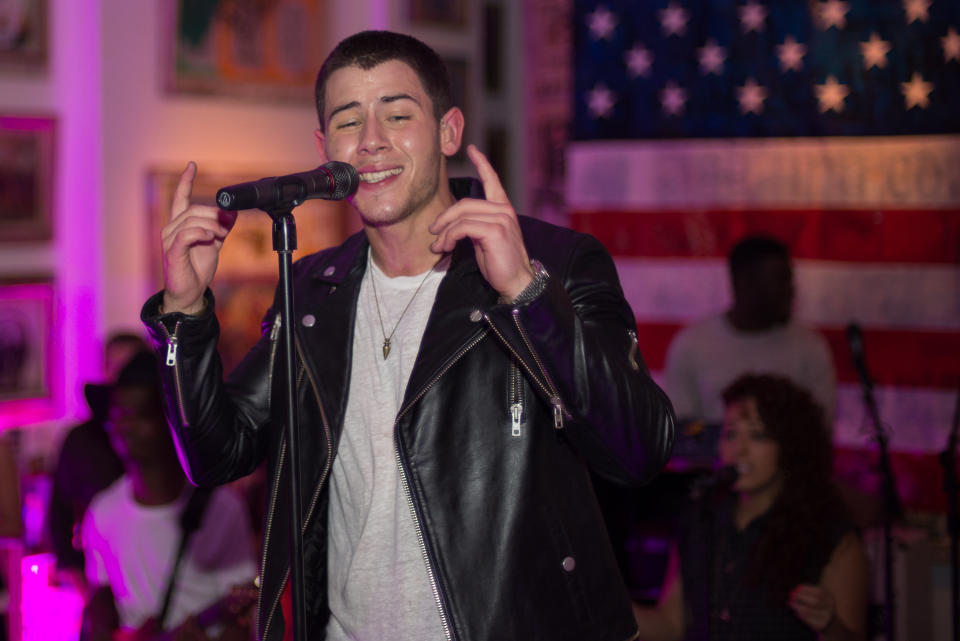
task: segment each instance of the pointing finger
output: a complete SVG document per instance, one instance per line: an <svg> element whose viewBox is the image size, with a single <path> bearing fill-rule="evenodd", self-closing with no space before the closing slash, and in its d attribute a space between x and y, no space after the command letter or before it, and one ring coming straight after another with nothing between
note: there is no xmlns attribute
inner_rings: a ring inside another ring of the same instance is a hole
<svg viewBox="0 0 960 641"><path fill-rule="evenodd" d="M171 219L189 207L192 193L193 185L197 170L197 165L192 161L190 161L181 175L174 194L172 204Z"/></svg>
<svg viewBox="0 0 960 641"><path fill-rule="evenodd" d="M486 199L489 201L501 203L509 203L509 200L496 172L484 154L474 145L470 144L467 148L467 153L470 159L476 168L483 185Z"/></svg>

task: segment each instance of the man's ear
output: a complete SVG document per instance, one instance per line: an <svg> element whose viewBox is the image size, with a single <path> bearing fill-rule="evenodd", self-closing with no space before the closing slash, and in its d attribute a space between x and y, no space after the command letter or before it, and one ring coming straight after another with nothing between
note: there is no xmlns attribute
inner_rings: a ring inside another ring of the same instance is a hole
<svg viewBox="0 0 960 641"><path fill-rule="evenodd" d="M440 142L441 150L444 156L450 157L457 153L461 145L465 122L463 114L459 107L453 107L441 118L440 125Z"/></svg>
<svg viewBox="0 0 960 641"><path fill-rule="evenodd" d="M321 164L325 164L329 160L326 153L325 146L325 135L322 130L318 128L315 131L315 142L319 156L320 156Z"/></svg>

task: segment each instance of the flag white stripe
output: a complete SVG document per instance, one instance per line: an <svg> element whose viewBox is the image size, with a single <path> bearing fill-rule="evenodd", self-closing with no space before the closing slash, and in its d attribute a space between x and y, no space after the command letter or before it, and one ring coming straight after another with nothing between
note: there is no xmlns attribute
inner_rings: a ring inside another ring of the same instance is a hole
<svg viewBox="0 0 960 641"><path fill-rule="evenodd" d="M812 260L795 260L797 298L795 306L797 318L804 323L827 326L842 326L852 321L878 329L960 330L960 269L951 266L878 263L847 263ZM652 259L617 257L616 264L626 297L639 321L686 323L721 311L729 307L731 297L728 272L724 259Z"/></svg>
<svg viewBox="0 0 960 641"><path fill-rule="evenodd" d="M960 204L960 135L894 137L696 140L579 142L568 145L566 195L570 210L606 209L620 211L690 207L845 207L861 209L875 207L937 207Z"/></svg>

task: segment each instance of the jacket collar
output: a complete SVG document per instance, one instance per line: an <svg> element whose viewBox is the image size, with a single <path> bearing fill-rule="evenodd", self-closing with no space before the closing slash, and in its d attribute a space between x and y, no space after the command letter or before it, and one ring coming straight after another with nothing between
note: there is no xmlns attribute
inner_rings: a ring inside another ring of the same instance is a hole
<svg viewBox="0 0 960 641"><path fill-rule="evenodd" d="M315 256L318 263L309 266L309 285L297 293L295 316L297 320L295 327L308 354L307 358L318 380L321 398L330 420L341 426L346 404L352 352L353 334L359 290L366 268L369 243L363 231L352 235L336 249ZM483 278L476 261L471 239L462 239L452 252L450 267L440 285L408 384L402 407L406 406L458 353L485 329L485 325L474 312L483 310L496 303L498 295ZM473 179L453 179L450 184L456 196L482 197L480 183ZM308 330L302 320L309 316L313 324ZM322 363L316 356L322 355Z"/></svg>

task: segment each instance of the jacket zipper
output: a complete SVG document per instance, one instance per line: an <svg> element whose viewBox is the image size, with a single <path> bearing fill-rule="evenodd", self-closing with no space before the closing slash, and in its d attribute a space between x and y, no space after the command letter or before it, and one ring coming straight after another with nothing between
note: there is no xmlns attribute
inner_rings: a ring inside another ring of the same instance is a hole
<svg viewBox="0 0 960 641"><path fill-rule="evenodd" d="M433 565L429 557L418 512L410 492L406 472L400 452L400 444L398 427L400 421L407 411L421 399L444 374L464 355L486 337L487 332L484 331L458 352L447 364L399 413L394 425L395 457L401 477L401 483L414 524L418 544L428 572L428 577L441 620L442 625L447 641L453 641L454 637L448 617L444 608L439 585Z"/></svg>
<svg viewBox="0 0 960 641"><path fill-rule="evenodd" d="M514 359L511 359L510 376L510 383L511 387L510 398L511 430L511 436L518 437L522 436L521 428L523 420L523 398L522 375L519 368Z"/></svg>
<svg viewBox="0 0 960 641"><path fill-rule="evenodd" d="M638 336L636 330L628 330L627 334L631 341L631 346L628 355L628 359L633 370L638 372L640 369L640 365L636 357L639 349L638 340Z"/></svg>
<svg viewBox="0 0 960 641"><path fill-rule="evenodd" d="M526 331L520 322L519 315L520 310L515 307L511 312L515 324L526 346L533 357L535 362L540 370L549 389L550 402L553 407L554 427L559 430L563 428L563 423L564 407L560 396L549 374L538 355L528 337Z"/></svg>
<svg viewBox="0 0 960 641"><path fill-rule="evenodd" d="M326 439L327 453L326 462L320 478L316 486L307 512L303 520L301 536L305 533L317 504L320 492L327 479L332 463L332 442L330 426L318 392L317 384L306 367L299 340L295 340L297 352L301 359L301 366L297 379L297 390L302 382L304 374L309 378L320 413ZM269 611L264 629L263 639L267 639L271 622L284 590L290 574L290 566L288 565L285 571L278 591ZM264 538L264 552L262 562L262 573L265 571L270 528L272 522L274 505L279 483L274 486L269 517ZM285 454L285 443L282 443L281 455ZM258 605L258 613L262 604L262 600ZM280 474L278 469L277 478L279 479ZM281 468L283 463L281 458Z"/></svg>
<svg viewBox="0 0 960 641"><path fill-rule="evenodd" d="M518 310L514 310L514 319L526 345L533 356L546 381L542 381L532 370L526 362L517 353L496 327L488 315L484 314L485 319L494 333L513 356L524 368L530 377L540 388L548 398L553 408L554 422L555 429L562 429L564 408L559 395L556 391L550 378L533 349L520 324L517 316Z"/></svg>
<svg viewBox="0 0 960 641"><path fill-rule="evenodd" d="M189 425L185 413L178 360L178 345L179 339L178 335L182 321L177 319L172 335L167 329L166 325L160 321L159 325L166 338L167 350L165 360L165 365L174 369L174 383L178 412L181 423L185 426Z"/></svg>
<svg viewBox="0 0 960 641"><path fill-rule="evenodd" d="M278 338L282 321L281 314L278 312L275 317L270 333L270 340L272 344L270 355L268 362L268 390L272 392L272 384L273 372L278 344ZM267 402L267 410L269 415L272 405L272 393L268 393Z"/></svg>
<svg viewBox="0 0 960 641"><path fill-rule="evenodd" d="M273 368L278 344L277 339L281 325L281 313L276 314L270 334L270 339L272 343L270 355L268 362L268 396L267 400L268 412L272 403L272 384ZM261 560L260 574L261 580L265 575L267 557L266 552L269 541L276 498L279 490L279 482L274 485L271 493L267 519L265 525L264 548ZM279 479L285 459L286 443L282 437L281 441L280 458L276 477ZM258 593L257 615L258 621L262 613L263 585Z"/></svg>

